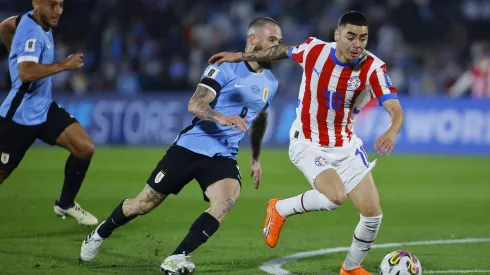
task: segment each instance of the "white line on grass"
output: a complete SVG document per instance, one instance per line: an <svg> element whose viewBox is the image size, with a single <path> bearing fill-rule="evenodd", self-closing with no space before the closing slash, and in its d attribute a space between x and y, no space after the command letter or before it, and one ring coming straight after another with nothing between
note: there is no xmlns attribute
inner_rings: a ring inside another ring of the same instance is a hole
<svg viewBox="0 0 490 275"><path fill-rule="evenodd" d="M431 271L431 270L429 271L423 271L423 274L459 274L476 273L490 273L490 270L437 270Z"/></svg>
<svg viewBox="0 0 490 275"><path fill-rule="evenodd" d="M335 248L329 248L313 251L302 252L293 254L292 255L268 261L260 265L260 269L269 274L276 275L296 275L284 269L281 266L286 263L296 261L300 259L322 255L348 251L350 247L337 247ZM406 246L418 246L433 245L456 244L479 243L490 242L490 238L469 238L467 239L441 240L418 241L414 242L394 243L376 244L372 245L372 249ZM448 271L432 271L434 274L449 273ZM471 272L480 273L486 273L486 270L479 270ZM458 271L457 273L469 273L467 269L462 272ZM430 273L431 271L424 271L423 273Z"/></svg>

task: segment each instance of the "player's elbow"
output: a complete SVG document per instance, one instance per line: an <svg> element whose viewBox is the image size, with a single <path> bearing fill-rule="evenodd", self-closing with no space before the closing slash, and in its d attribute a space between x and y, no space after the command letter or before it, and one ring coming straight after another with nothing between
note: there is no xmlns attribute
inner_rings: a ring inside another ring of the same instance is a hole
<svg viewBox="0 0 490 275"><path fill-rule="evenodd" d="M28 83L34 80L33 76L30 72L27 64L19 64L19 79L20 79L22 83Z"/></svg>
<svg viewBox="0 0 490 275"><path fill-rule="evenodd" d="M189 102L188 107L188 112L194 115L196 115L197 109L197 104L194 103L196 102L191 102L193 101Z"/></svg>
<svg viewBox="0 0 490 275"><path fill-rule="evenodd" d="M27 73L22 71L19 71L19 79L20 79L22 83L26 83L31 82L31 79Z"/></svg>

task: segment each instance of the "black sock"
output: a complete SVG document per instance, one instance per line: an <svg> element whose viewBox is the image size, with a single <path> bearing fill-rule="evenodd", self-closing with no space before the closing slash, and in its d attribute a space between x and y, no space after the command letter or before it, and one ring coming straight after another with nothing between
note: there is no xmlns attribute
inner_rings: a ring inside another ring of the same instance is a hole
<svg viewBox="0 0 490 275"><path fill-rule="evenodd" d="M65 178L61 194L57 202L58 206L64 209L67 209L74 206L74 200L78 192L85 177L86 171L88 170L89 166L91 160L84 160L78 159L71 153L66 162L65 169Z"/></svg>
<svg viewBox="0 0 490 275"><path fill-rule="evenodd" d="M184 254L188 255L209 239L218 229L220 224L218 220L206 212L205 212L200 216L198 217L191 227L188 234L173 253L173 255L180 254Z"/></svg>
<svg viewBox="0 0 490 275"><path fill-rule="evenodd" d="M124 225L136 217L137 216L127 217L125 216L123 212L123 204L126 199L125 199L118 205L104 223L100 225L97 231L98 234L103 238L108 238L116 228L117 228Z"/></svg>

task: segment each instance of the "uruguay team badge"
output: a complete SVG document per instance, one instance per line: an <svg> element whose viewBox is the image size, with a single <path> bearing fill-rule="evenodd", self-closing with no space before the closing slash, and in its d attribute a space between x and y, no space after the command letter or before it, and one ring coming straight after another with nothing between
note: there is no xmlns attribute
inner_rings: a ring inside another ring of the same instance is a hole
<svg viewBox="0 0 490 275"><path fill-rule="evenodd" d="M1 161L3 164L7 164L9 161L9 153L2 152L1 157Z"/></svg>
<svg viewBox="0 0 490 275"><path fill-rule="evenodd" d="M358 89L361 85L361 81L359 77L358 76L354 76L350 78L347 83L348 88L354 90Z"/></svg>
<svg viewBox="0 0 490 275"><path fill-rule="evenodd" d="M263 102L267 102L268 98L269 89L268 88L264 88L263 95Z"/></svg>
<svg viewBox="0 0 490 275"><path fill-rule="evenodd" d="M162 171L160 171L156 176L154 182L156 183L160 183L163 178L165 175L166 174Z"/></svg>

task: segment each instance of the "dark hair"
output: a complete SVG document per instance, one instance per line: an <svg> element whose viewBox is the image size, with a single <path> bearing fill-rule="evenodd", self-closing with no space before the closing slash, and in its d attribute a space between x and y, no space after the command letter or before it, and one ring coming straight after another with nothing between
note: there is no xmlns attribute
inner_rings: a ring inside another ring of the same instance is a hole
<svg viewBox="0 0 490 275"><path fill-rule="evenodd" d="M273 19L269 17L260 17L255 19L249 24L247 31L248 30L250 30L252 28L262 27L266 24L273 24L279 26L278 22Z"/></svg>
<svg viewBox="0 0 490 275"><path fill-rule="evenodd" d="M351 11L344 13L340 18L338 23L338 27L344 27L348 24L359 26L367 26L368 24L368 20L366 16L362 13L357 11Z"/></svg>

